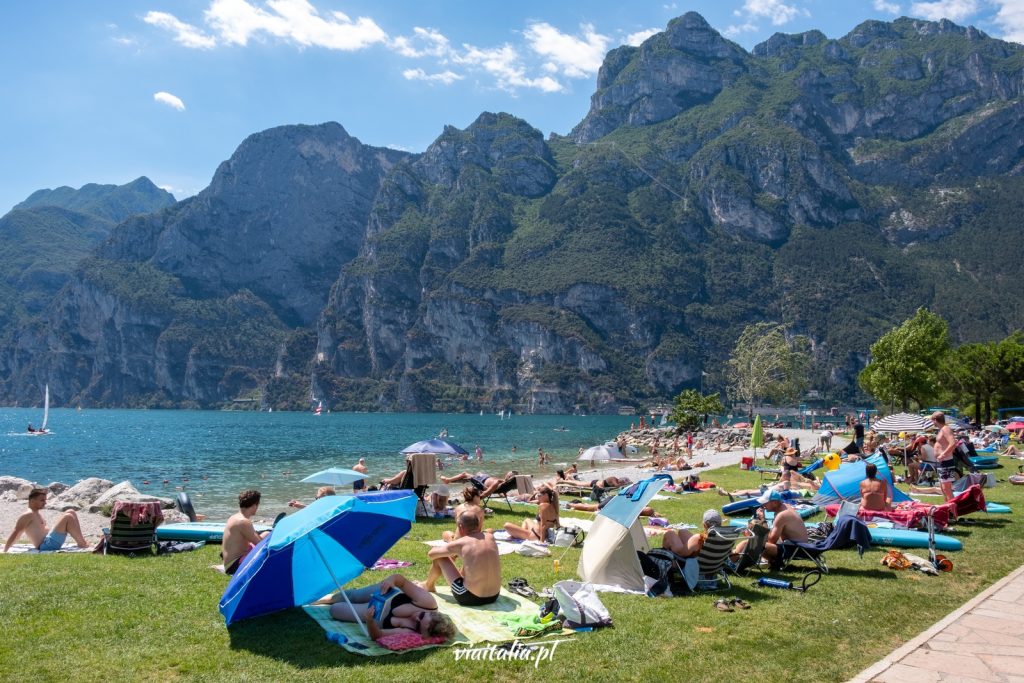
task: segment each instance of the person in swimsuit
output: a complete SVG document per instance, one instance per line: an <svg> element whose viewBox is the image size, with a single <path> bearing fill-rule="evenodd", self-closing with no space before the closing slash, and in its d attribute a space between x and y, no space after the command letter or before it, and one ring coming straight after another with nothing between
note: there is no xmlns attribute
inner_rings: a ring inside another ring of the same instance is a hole
<svg viewBox="0 0 1024 683"><path fill-rule="evenodd" d="M701 549L707 532L713 528L722 526L723 521L720 513L714 509L709 509L704 514L702 520L704 528L704 532L696 535L685 529L676 530L671 529L666 532L662 539L662 548L670 551L681 557L692 557L697 555Z"/></svg>
<svg viewBox="0 0 1024 683"><path fill-rule="evenodd" d="M875 464L867 463L865 471L866 478L860 483L861 503L861 508L867 510L887 511L891 509L891 495L887 483L877 478L877 468Z"/></svg>
<svg viewBox="0 0 1024 683"><path fill-rule="evenodd" d="M372 638L376 640L385 635L400 633L417 633L425 637L442 636L450 640L455 634L455 626L449 617L439 612L436 598L422 587L400 574L393 574L378 584L341 591L318 601L313 604L329 604L331 617L340 621L353 622L364 620Z"/></svg>
<svg viewBox="0 0 1024 683"><path fill-rule="evenodd" d="M240 493L238 498L240 511L229 518L225 525L222 543L221 557L224 561L225 573L232 576L238 569L243 559L269 532L256 533L252 520L258 509L261 497L260 492L255 490L247 490Z"/></svg>
<svg viewBox="0 0 1024 683"><path fill-rule="evenodd" d="M457 519L459 538L448 543L432 547L427 554L432 563L423 587L429 592L435 592L437 580L443 576L449 582L454 600L464 606L476 606L490 604L497 600L502 583L500 557L493 535L480 529L477 516L469 512L464 512ZM462 558L461 572L454 562L454 558Z"/></svg>
<svg viewBox="0 0 1024 683"><path fill-rule="evenodd" d="M514 470L507 473L504 478L493 477L483 472L479 472L475 475L465 472L449 477L439 477L442 482L446 484L465 482L471 482L477 489L481 491L481 496L486 499L491 495L502 485L519 474L519 472Z"/></svg>
<svg viewBox="0 0 1024 683"><path fill-rule="evenodd" d="M954 450L956 446L956 440L950 427L946 424L944 412L938 411L931 415L930 419L939 431L937 435L934 449L937 462L937 469L940 487L947 502L952 499L952 484L956 477Z"/></svg>
<svg viewBox="0 0 1024 683"><path fill-rule="evenodd" d="M466 486L462 491L463 503L455 508L455 518L458 519L463 513L467 512L478 517L479 524L479 528L483 528L485 515L479 490L472 486ZM458 526L454 532L447 530L443 532L442 539L446 542L452 541L459 537Z"/></svg>
<svg viewBox="0 0 1024 683"><path fill-rule="evenodd" d="M538 491L539 495L539 506L537 516L533 519L525 519L521 527L509 522L504 525L505 530L513 537L518 539L545 542L553 541L554 533L559 526L558 501L558 494L552 488L543 488Z"/></svg>
<svg viewBox="0 0 1024 683"><path fill-rule="evenodd" d="M365 458L360 458L357 463L357 464L352 467L353 471L360 472L358 473L366 474L368 470L365 464ZM364 490L366 487L366 479L361 479L353 482L352 484L353 492L358 492Z"/></svg>
<svg viewBox="0 0 1024 683"><path fill-rule="evenodd" d="M45 508L49 491L45 488L32 488L28 498L28 511L19 516L12 532L8 538L4 547L5 553L23 534L27 535L32 544L41 552L50 552L58 550L62 547L67 536L70 534L80 548L90 547L83 535L79 521L74 511L67 511L60 516L51 529L39 511Z"/></svg>
<svg viewBox="0 0 1024 683"><path fill-rule="evenodd" d="M318 489L316 494L314 500L318 500L323 497L336 495L336 492L334 488L329 486L323 486ZM307 507L307 505L295 499L293 499L288 502L287 506L299 509Z"/></svg>

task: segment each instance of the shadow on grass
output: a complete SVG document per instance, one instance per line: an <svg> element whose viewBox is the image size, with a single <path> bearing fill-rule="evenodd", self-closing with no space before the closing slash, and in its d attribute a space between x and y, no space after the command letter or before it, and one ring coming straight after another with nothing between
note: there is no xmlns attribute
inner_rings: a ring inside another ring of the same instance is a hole
<svg viewBox="0 0 1024 683"><path fill-rule="evenodd" d="M300 609L296 609L239 622L228 627L231 648L246 651L258 656L271 658L301 669L323 667L406 664L422 661L433 649L415 651L403 654L377 657L365 657L348 652L342 647L327 640L325 633L316 623Z"/></svg>

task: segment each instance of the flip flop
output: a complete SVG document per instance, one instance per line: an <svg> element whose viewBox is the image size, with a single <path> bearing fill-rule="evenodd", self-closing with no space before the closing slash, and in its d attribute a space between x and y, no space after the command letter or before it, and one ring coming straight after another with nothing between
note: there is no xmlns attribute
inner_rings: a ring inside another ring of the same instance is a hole
<svg viewBox="0 0 1024 683"><path fill-rule="evenodd" d="M742 609L746 610L751 608L751 605L745 601L739 598L732 598L730 601L731 604Z"/></svg>
<svg viewBox="0 0 1024 683"><path fill-rule="evenodd" d="M735 612L734 608L726 601L727 600L723 598L715 601L714 606L717 610L725 612Z"/></svg>

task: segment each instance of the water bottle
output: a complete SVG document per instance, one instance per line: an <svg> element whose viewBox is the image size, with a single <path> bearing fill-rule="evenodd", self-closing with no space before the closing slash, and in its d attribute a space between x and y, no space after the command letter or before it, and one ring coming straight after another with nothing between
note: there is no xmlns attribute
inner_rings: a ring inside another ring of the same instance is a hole
<svg viewBox="0 0 1024 683"><path fill-rule="evenodd" d="M784 580L767 577L760 577L757 581L758 585L764 587L769 587L783 589L792 589L793 586L792 582Z"/></svg>
<svg viewBox="0 0 1024 683"><path fill-rule="evenodd" d="M559 573L560 569L560 560L556 558L553 562L553 570L556 575Z"/></svg>

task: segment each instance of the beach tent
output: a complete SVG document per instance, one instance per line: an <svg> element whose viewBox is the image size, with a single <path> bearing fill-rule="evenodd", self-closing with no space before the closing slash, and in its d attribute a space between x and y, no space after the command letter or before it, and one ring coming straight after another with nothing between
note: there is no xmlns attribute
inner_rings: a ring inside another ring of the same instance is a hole
<svg viewBox="0 0 1024 683"><path fill-rule="evenodd" d="M669 475L655 475L621 491L599 511L583 545L577 571L582 580L601 586L613 586L632 591L646 592L643 572L636 552L648 552L650 548L642 524L638 521L640 513L666 484L674 483Z"/></svg>
<svg viewBox="0 0 1024 683"><path fill-rule="evenodd" d="M813 500L814 504L822 505L831 504L847 501L859 502L861 497L859 486L866 477L866 464L870 462L876 465L878 471L876 477L882 481L886 481L892 493L892 499L894 503L912 500L909 496L895 487L891 471L881 455L871 455L866 460L842 464L839 469L827 472L823 475L821 487Z"/></svg>
<svg viewBox="0 0 1024 683"><path fill-rule="evenodd" d="M930 430L933 426L931 420L926 417L914 414L906 413L897 413L878 420L872 425L872 429L877 432L897 433L902 432L911 432L915 433Z"/></svg>

